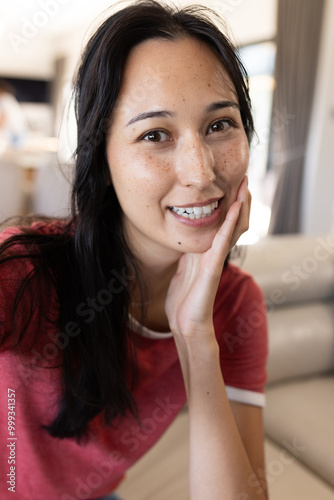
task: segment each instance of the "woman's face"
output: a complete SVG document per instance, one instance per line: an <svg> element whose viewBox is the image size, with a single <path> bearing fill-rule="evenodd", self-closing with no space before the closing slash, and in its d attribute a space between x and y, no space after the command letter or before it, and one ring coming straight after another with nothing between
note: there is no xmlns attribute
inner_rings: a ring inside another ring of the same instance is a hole
<svg viewBox="0 0 334 500"><path fill-rule="evenodd" d="M242 123L236 91L229 77L215 55L207 45L190 37L174 41L154 39L144 42L133 49L127 61L119 99L113 118L107 145L107 154L113 184L124 214L124 226L130 248L138 254L143 250L156 256L172 252L202 252L208 249L230 206L236 198L238 189L247 169L249 157L248 141Z"/></svg>

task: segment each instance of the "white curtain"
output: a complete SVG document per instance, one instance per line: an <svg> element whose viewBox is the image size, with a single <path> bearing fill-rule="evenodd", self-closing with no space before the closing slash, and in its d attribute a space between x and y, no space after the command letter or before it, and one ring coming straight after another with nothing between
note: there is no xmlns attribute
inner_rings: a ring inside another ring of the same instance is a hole
<svg viewBox="0 0 334 500"><path fill-rule="evenodd" d="M275 73L276 81L276 88L274 93L268 169L273 169L277 178L277 184L272 206L272 212L269 233L298 233L300 228L301 188L307 137L311 112L317 66L321 30L324 7L324 0L278 0L277 52Z"/></svg>

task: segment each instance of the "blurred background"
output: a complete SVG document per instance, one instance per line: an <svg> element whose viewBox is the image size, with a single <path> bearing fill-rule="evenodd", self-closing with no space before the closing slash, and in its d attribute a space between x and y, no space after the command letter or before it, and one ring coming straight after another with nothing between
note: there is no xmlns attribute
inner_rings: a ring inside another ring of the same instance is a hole
<svg viewBox="0 0 334 500"><path fill-rule="evenodd" d="M251 93L257 134L253 142L249 172L250 186L254 198L250 230L243 237L242 243L253 243L268 233L295 233L322 234L332 232L334 224L334 164L334 95L332 83L334 79L334 31L334 0L307 1L253 0L207 0L202 3L217 10L225 19L251 78ZM75 0L1 0L0 16L0 221L17 214L39 213L51 216L66 216L69 212L69 185L72 174L76 132L73 107L70 101L72 78L82 49L92 31L113 7L111 0L97 0L90 2ZM192 2L176 0L181 5Z"/></svg>
<svg viewBox="0 0 334 500"><path fill-rule="evenodd" d="M244 268L253 274L263 290L268 310L270 355L268 366L267 405L265 411L267 478L272 500L330 500L334 498L333 444L334 338L334 99L334 0L201 0L204 4L218 11L226 21L228 32L239 49L241 58L249 73L256 132L251 148L249 182L253 197L250 230L238 241L248 245L246 261L241 251ZM0 222L11 216L35 213L56 217L68 217L70 185L73 173L76 127L71 99L72 79L82 50L90 35L114 7L113 0L0 0ZM137 500L175 498L187 498L187 416L185 411L161 444L129 473L129 481L120 490L122 497ZM172 0L177 4L194 3L187 0Z"/></svg>

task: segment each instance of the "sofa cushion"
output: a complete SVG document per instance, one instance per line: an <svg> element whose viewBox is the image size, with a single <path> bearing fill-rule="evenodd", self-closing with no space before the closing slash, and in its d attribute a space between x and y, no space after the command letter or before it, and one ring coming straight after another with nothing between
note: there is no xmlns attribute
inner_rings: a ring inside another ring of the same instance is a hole
<svg viewBox="0 0 334 500"><path fill-rule="evenodd" d="M267 437L265 441L266 471L270 500L333 500L334 491L330 486L292 455L284 448L276 444Z"/></svg>
<svg viewBox="0 0 334 500"><path fill-rule="evenodd" d="M241 266L255 276L264 293L269 310L278 306L310 300L322 300L334 296L334 235L319 237L300 235L267 236L255 244L240 250L242 257L238 259Z"/></svg>
<svg viewBox="0 0 334 500"><path fill-rule="evenodd" d="M334 400L334 372L327 375L311 378L306 378L272 386L267 391L267 405L265 409L265 430L267 435L278 444L285 447L296 456L304 464L334 487Z"/></svg>
<svg viewBox="0 0 334 500"><path fill-rule="evenodd" d="M189 420L187 411L183 411L174 421L162 437L127 473L125 480L117 491L121 498L135 500L158 500L175 499L190 500L188 476L189 472ZM267 477L270 500L333 500L333 490L318 477L287 452L270 440L266 439L265 446L267 469Z"/></svg>
<svg viewBox="0 0 334 500"><path fill-rule="evenodd" d="M311 303L280 308L272 312L268 311L269 341L268 378L269 383L300 376L326 372L334 369L334 302Z"/></svg>

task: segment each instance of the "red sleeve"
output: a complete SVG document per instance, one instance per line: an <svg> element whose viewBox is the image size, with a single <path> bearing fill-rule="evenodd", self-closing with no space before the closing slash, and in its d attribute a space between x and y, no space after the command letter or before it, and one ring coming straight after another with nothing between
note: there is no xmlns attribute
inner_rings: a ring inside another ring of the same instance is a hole
<svg viewBox="0 0 334 500"><path fill-rule="evenodd" d="M224 381L227 386L263 393L267 377L266 366L268 351L268 335L266 309L262 291L250 275L230 263L224 270L215 301L214 312L214 321L216 336L220 346L220 353L221 365Z"/></svg>

